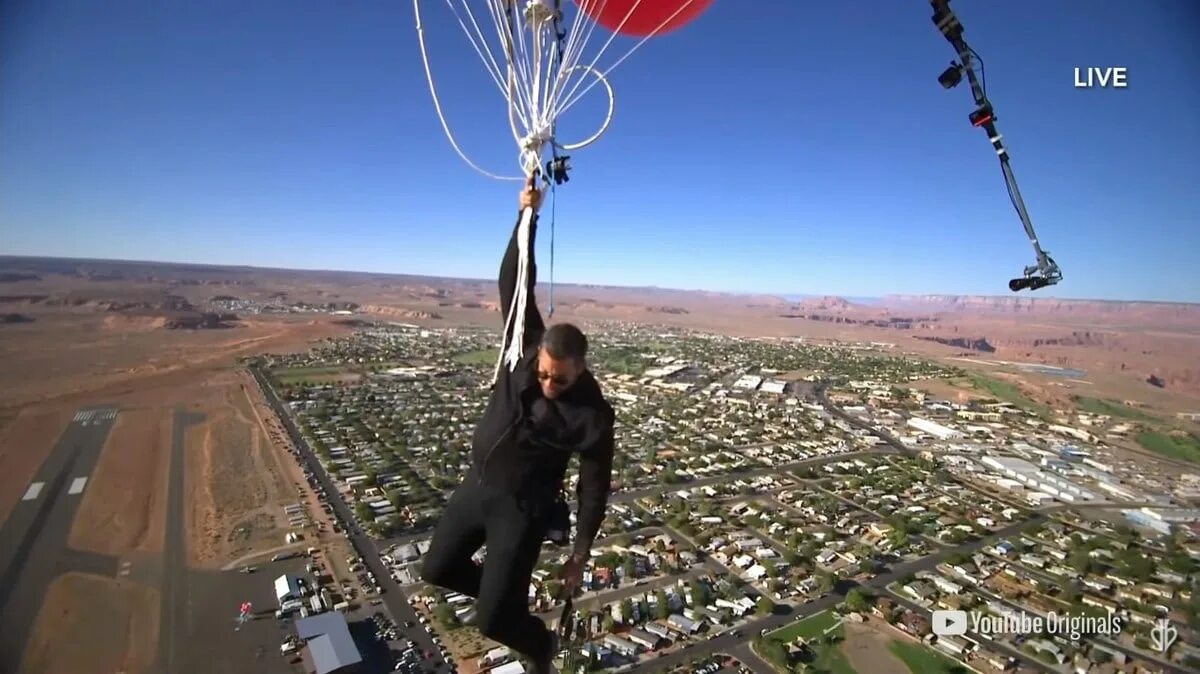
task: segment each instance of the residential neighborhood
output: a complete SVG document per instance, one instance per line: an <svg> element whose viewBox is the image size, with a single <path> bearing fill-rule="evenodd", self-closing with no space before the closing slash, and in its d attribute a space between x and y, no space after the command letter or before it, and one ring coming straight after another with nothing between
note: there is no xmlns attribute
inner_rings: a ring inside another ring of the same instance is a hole
<svg viewBox="0 0 1200 674"><path fill-rule="evenodd" d="M1139 432L1137 422L1123 416L1039 407L989 380L986 394L965 401L932 394L946 382L974 377L961 369L891 352L892 345L730 337L615 323L594 326L589 364L617 414L615 458L609 508L573 605L577 631L558 662L568 670L664 671L863 671L869 639L912 671L953 671L955 664L983 672L1188 672L1200 668L1200 598L1194 595L1200 560L1200 474L1146 470L1113 448L1113 441ZM248 364L264 374L323 472L333 485L354 519L344 526L370 536L380 562L457 670L518 672L518 659L464 623L473 600L423 583L418 569L446 500L468 468L471 431L483 411L498 353L492 332L468 328L433 329L397 323L364 325L352 337L327 341L308 353L267 357ZM569 551L547 543L529 589L530 610L556 626L563 606L559 570ZM936 611L966 611L977 619L1042 622L1042 633L935 633ZM1166 626L1176 638L1163 645Z"/></svg>

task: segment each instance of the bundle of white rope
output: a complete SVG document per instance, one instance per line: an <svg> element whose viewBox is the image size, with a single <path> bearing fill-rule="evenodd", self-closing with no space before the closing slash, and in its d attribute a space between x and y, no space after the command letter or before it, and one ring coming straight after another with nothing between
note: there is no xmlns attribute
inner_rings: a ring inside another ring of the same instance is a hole
<svg viewBox="0 0 1200 674"><path fill-rule="evenodd" d="M509 307L500 354L493 376L492 385L498 380L502 367L506 364L511 372L523 356L525 336L525 322L524 317L528 306L529 298L530 247L534 210L528 207L523 209L517 230L518 254L517 284Z"/></svg>

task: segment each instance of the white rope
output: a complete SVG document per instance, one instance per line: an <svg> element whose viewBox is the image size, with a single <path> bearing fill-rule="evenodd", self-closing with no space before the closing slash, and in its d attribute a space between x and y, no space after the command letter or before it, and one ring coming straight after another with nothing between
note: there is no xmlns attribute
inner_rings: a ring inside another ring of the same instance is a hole
<svg viewBox="0 0 1200 674"><path fill-rule="evenodd" d="M597 24L588 14L577 10L571 22L559 14L559 25L568 33L560 55L553 0L485 0L499 39L503 68L470 5L474 0L459 0L466 17L459 11L454 0L446 0L447 5L505 101L511 130L518 149L520 170L526 178L539 169L544 152L552 147L568 150L580 149L598 140L609 128L615 107L615 93L604 72L594 67L600 55L587 65L579 64L580 58ZM598 85L602 85L609 100L603 122L592 135L579 142L561 143L554 134L557 119L563 110ZM419 0L414 0L414 10L423 66L440 125L456 154L470 167L481 174L498 180L523 180L518 176L498 175L482 168L465 153L452 132L439 98L426 44ZM608 0L589 0L585 4L602 7ZM614 33L601 49L602 54L614 38ZM590 74L593 81L579 91Z"/></svg>
<svg viewBox="0 0 1200 674"><path fill-rule="evenodd" d="M518 246L517 277L513 296L509 307L499 356L493 375L492 384L497 383L502 367L507 365L510 371L514 370L524 354L525 326L525 314L529 303L528 286L531 257L530 244L534 211L532 207L527 207L522 211L516 234Z"/></svg>
<svg viewBox="0 0 1200 674"><path fill-rule="evenodd" d="M615 62L601 73L603 77L598 79L564 104L558 106L553 114L557 116L564 113L600 82L605 82L605 87L609 86L604 78L624 62L630 56L640 48L643 44L656 35L681 12L692 4L696 0L688 0L682 4L669 16L665 19L652 31L646 35ZM594 66L605 49L607 49L608 43L605 45L593 60L589 67ZM631 14L642 0L638 1L630 11ZM628 13L621 25L630 17ZM609 42L613 41L611 36Z"/></svg>
<svg viewBox="0 0 1200 674"><path fill-rule="evenodd" d="M483 63L485 67L502 96L507 96L505 85L502 81L502 72L474 15L466 1L463 2L474 31L474 36L466 26L453 4L453 0L446 0L447 5L451 8L460 26Z"/></svg>
<svg viewBox="0 0 1200 674"><path fill-rule="evenodd" d="M620 33L620 31L640 5L643 0L637 0L629 9L621 21L611 33L609 37L597 52L588 66L590 68L594 68L596 64L604 53ZM575 92L583 81L581 76L565 98L571 97ZM602 1L599 11L603 11L603 7L606 2ZM556 111L561 110L561 106L556 106ZM575 57L577 58L582 55L582 51ZM580 15L584 14L581 10Z"/></svg>
<svg viewBox="0 0 1200 674"><path fill-rule="evenodd" d="M461 159L476 171L490 178L501 180L524 180L522 176L502 176L491 173L481 168L471 161L458 145L447 123L442 110L430 66L425 43L419 5L419 0L413 0L416 19L416 24L423 64L435 110L443 130L452 147Z"/></svg>

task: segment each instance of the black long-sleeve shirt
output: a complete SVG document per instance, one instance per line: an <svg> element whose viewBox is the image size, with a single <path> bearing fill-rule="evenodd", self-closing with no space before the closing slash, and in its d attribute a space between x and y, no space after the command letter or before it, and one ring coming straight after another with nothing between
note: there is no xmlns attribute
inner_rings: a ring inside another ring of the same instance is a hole
<svg viewBox="0 0 1200 674"><path fill-rule="evenodd" d="M574 384L554 400L545 399L536 378L537 346L547 328L535 301L536 267L533 254L537 222L536 214L531 222L526 306L523 319L523 357L513 372L503 367L487 409L475 433L474 451L482 479L494 479L517 490L534 493L551 493L561 486L571 454L580 454L575 554L586 557L605 516L612 477L615 415L590 371L585 371ZM499 289L503 326L507 325L518 282L520 215L499 268Z"/></svg>

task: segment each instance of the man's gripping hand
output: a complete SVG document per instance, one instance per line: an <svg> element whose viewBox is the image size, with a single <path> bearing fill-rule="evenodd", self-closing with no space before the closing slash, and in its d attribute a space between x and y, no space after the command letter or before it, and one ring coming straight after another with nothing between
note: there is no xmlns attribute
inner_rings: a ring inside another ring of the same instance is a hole
<svg viewBox="0 0 1200 674"><path fill-rule="evenodd" d="M525 187L520 194L519 201L520 210L527 208L532 208L535 213L539 210L542 199L542 194L537 188L537 175L532 175L527 179Z"/></svg>

